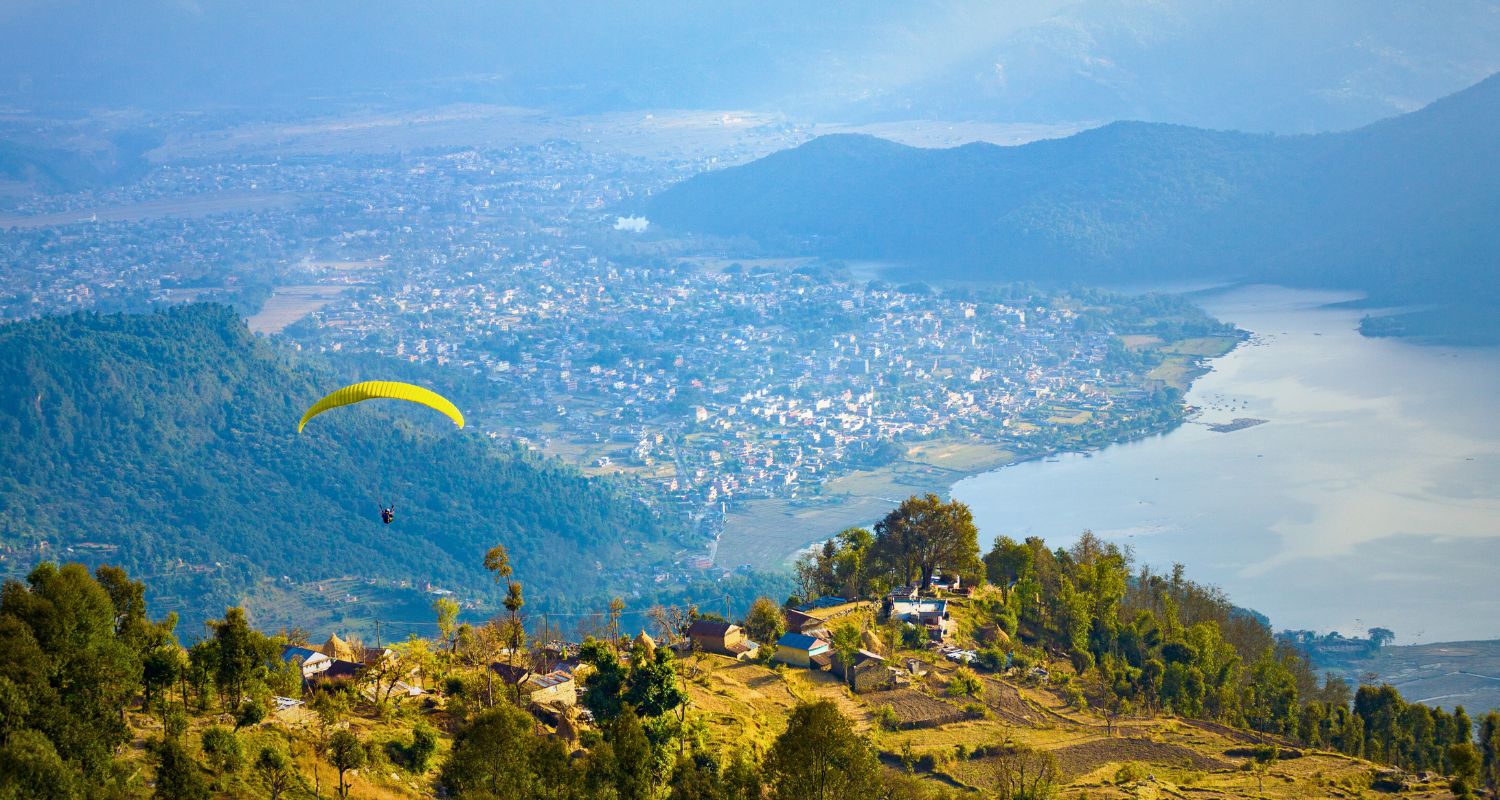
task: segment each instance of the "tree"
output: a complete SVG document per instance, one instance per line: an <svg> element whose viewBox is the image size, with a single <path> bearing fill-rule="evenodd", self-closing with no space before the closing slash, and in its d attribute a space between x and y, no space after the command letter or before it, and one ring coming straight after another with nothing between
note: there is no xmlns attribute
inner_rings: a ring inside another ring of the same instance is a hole
<svg viewBox="0 0 1500 800"><path fill-rule="evenodd" d="M456 647L457 619L460 609L458 603L448 597L440 597L433 602L433 608L437 615L437 624L441 640L448 651L447 655L450 660Z"/></svg>
<svg viewBox="0 0 1500 800"><path fill-rule="evenodd" d="M212 631L217 655L213 679L227 707L239 707L242 703L250 682L258 679L266 672L266 666L275 655L274 645L266 636L250 627L243 609L239 607L226 608L224 620L207 622Z"/></svg>
<svg viewBox="0 0 1500 800"><path fill-rule="evenodd" d="M1367 634L1375 649L1381 648L1393 641L1396 638L1394 632L1389 629L1381 627L1369 628Z"/></svg>
<svg viewBox="0 0 1500 800"><path fill-rule="evenodd" d="M118 635L118 613L110 595L82 565L41 563L29 573L26 584L7 580L0 592L0 676L12 686L4 694L24 699L24 713L12 708L0 711L7 727L34 729L49 741L57 756L88 778L101 780L117 748L131 739L123 714L130 700L141 688L141 664L136 652Z"/></svg>
<svg viewBox="0 0 1500 800"><path fill-rule="evenodd" d="M853 726L830 701L799 704L790 715L787 730L776 739L765 761L764 775L771 788L771 796L777 800L861 800L875 795L879 786L879 768L877 759L868 744L854 732Z"/></svg>
<svg viewBox="0 0 1500 800"><path fill-rule="evenodd" d="M1493 792L1500 790L1500 712L1490 711L1481 719L1478 746L1481 757L1481 771L1484 784Z"/></svg>
<svg viewBox="0 0 1500 800"><path fill-rule="evenodd" d="M351 704L347 694L334 688L325 688L315 692L307 707L315 713L317 720L317 732L316 747L318 754L325 755L329 752L333 735L338 724L350 710ZM320 773L315 759L313 765L313 774L316 794L321 792Z"/></svg>
<svg viewBox="0 0 1500 800"><path fill-rule="evenodd" d="M834 558L832 571L842 596L852 600L861 599L869 595L871 589L868 568L869 555L874 543L874 534L865 528L851 527L843 530L837 536L838 548Z"/></svg>
<svg viewBox="0 0 1500 800"><path fill-rule="evenodd" d="M278 800L292 786L294 774L290 760L284 752L279 749L268 746L262 748L254 764L254 769L266 785L271 800Z"/></svg>
<svg viewBox="0 0 1500 800"><path fill-rule="evenodd" d="M763 645L773 645L785 633L786 627L785 616L780 606L769 597L758 597L752 604L745 620L744 627L746 634L751 640Z"/></svg>
<svg viewBox="0 0 1500 800"><path fill-rule="evenodd" d="M34 798L38 800L71 800L78 797L75 772L63 759L45 735L38 731L27 729L14 732L0 741L0 798Z"/></svg>
<svg viewBox="0 0 1500 800"><path fill-rule="evenodd" d="M835 627L831 633L831 646L837 657L847 685L854 686L856 656L862 647L861 635L859 629L849 622L844 622Z"/></svg>
<svg viewBox="0 0 1500 800"><path fill-rule="evenodd" d="M617 596L611 598L608 607L608 624L611 648L617 652L621 634L620 622L625 606L623 599Z"/></svg>
<svg viewBox="0 0 1500 800"><path fill-rule="evenodd" d="M1050 753L1022 747L1012 749L1000 756L995 763L995 786L997 800L1049 800L1056 795L1059 773L1055 757Z"/></svg>
<svg viewBox="0 0 1500 800"><path fill-rule="evenodd" d="M1361 686L1356 693L1354 703L1354 713L1361 718L1365 748L1364 755L1372 760L1393 763L1398 753L1396 746L1398 729L1405 705L1396 689L1389 685L1375 686Z"/></svg>
<svg viewBox="0 0 1500 800"><path fill-rule="evenodd" d="M143 662L143 706L149 709L159 694L168 690L180 680L188 665L183 651L175 643L153 648L148 651Z"/></svg>
<svg viewBox="0 0 1500 800"><path fill-rule="evenodd" d="M209 791L197 764L177 739L167 738L158 741L154 748L156 767L156 787L152 796L154 800L209 800Z"/></svg>
<svg viewBox="0 0 1500 800"><path fill-rule="evenodd" d="M507 551L503 545L497 544L485 553L483 564L485 569L491 572L496 585L503 585L506 580L512 573L512 568L510 564Z"/></svg>
<svg viewBox="0 0 1500 800"><path fill-rule="evenodd" d="M243 767L243 756L239 741L231 730L218 726L212 726L204 730L201 740L201 748L215 771L221 774L232 774L237 772Z"/></svg>
<svg viewBox="0 0 1500 800"><path fill-rule="evenodd" d="M601 724L621 712L628 671L616 656L612 647L593 639L587 639L579 650L579 660L594 667L583 680L584 693L581 702Z"/></svg>
<svg viewBox="0 0 1500 800"><path fill-rule="evenodd" d="M649 653L644 646L637 646L633 651L623 699L640 717L653 719L663 716L685 704L688 698L677 679L676 660L670 649L662 646Z"/></svg>
<svg viewBox="0 0 1500 800"><path fill-rule="evenodd" d="M1283 734L1295 729L1298 711L1296 681L1285 663L1268 650L1252 668L1250 682L1246 689L1245 712L1253 728L1264 733Z"/></svg>
<svg viewBox="0 0 1500 800"><path fill-rule="evenodd" d="M733 758L724 767L721 774L720 789L722 800L762 800L764 795L762 770L754 755L742 749L737 749Z"/></svg>
<svg viewBox="0 0 1500 800"><path fill-rule="evenodd" d="M329 751L329 760L338 772L338 792L340 798L347 798L349 786L345 782L346 772L357 769L365 763L365 752L362 744L356 735L347 729L342 729L334 733L330 740Z"/></svg>
<svg viewBox="0 0 1500 800"><path fill-rule="evenodd" d="M1032 569L1032 550L1025 545L1005 536L999 536L994 541L991 551L984 556L984 561L987 579L992 584L1000 587L1008 603L1013 586Z"/></svg>
<svg viewBox="0 0 1500 800"><path fill-rule="evenodd" d="M583 703L601 724L623 713L626 707L632 707L635 713L647 719L655 719L682 706L687 700L687 694L678 683L675 659L670 650L662 646L649 655L645 648L639 646L634 650L628 669L603 643L590 639L580 648L579 660L594 667L584 680Z"/></svg>
<svg viewBox="0 0 1500 800"><path fill-rule="evenodd" d="M935 493L913 496L904 501L876 525L874 553L898 583L906 583L918 576L924 589L930 587L935 573L939 570L973 579L982 576L976 528L968 507L959 501L943 502Z"/></svg>
<svg viewBox="0 0 1500 800"><path fill-rule="evenodd" d="M525 640L525 630L519 615L520 610L525 604L522 592L522 585L517 581L509 581L507 588L507 595L503 603L508 615L506 631L509 651L508 663L513 667ZM515 682L516 701L519 701L521 696L521 682Z"/></svg>
<svg viewBox="0 0 1500 800"><path fill-rule="evenodd" d="M1450 744L1445 752L1446 760L1451 766L1451 789L1456 796L1462 800L1474 797L1474 791L1477 787L1482 763L1480 755L1474 746L1468 742Z"/></svg>
<svg viewBox="0 0 1500 800"><path fill-rule="evenodd" d="M532 798L567 797L566 790L575 780L567 766L567 754L556 741L533 734L534 723L528 714L508 704L501 704L482 713L456 733L450 753L442 768L439 780L449 795L458 798Z"/></svg>
<svg viewBox="0 0 1500 800"><path fill-rule="evenodd" d="M603 731L605 741L610 745L614 758L612 780L618 800L650 800L654 794L654 788L663 770L657 768L660 761L660 750L654 747L634 709L627 705L620 714L605 724Z"/></svg>
<svg viewBox="0 0 1500 800"><path fill-rule="evenodd" d="M191 645L187 652L188 666L182 677L184 685L184 707L187 702L186 686L190 685L196 694L199 710L207 710L213 686L214 676L217 670L219 659L217 642L210 638Z"/></svg>
<svg viewBox="0 0 1500 800"><path fill-rule="evenodd" d="M711 758L705 757L692 758L680 755L673 769L668 800L718 800L720 795L718 771Z"/></svg>

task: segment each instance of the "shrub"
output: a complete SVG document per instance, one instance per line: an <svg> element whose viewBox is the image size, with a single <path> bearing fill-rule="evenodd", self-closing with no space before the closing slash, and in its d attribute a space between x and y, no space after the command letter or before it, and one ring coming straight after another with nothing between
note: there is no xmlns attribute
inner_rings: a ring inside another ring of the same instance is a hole
<svg viewBox="0 0 1500 800"><path fill-rule="evenodd" d="M1143 780L1147 777L1147 771L1142 765L1136 762L1126 762L1117 771L1115 777L1116 784L1124 784L1131 783Z"/></svg>
<svg viewBox="0 0 1500 800"><path fill-rule="evenodd" d="M900 721L893 707L888 704L883 704L875 709L872 715L876 722L884 729L893 731L899 728Z"/></svg>
<svg viewBox="0 0 1500 800"><path fill-rule="evenodd" d="M438 737L436 731L430 726L424 723L418 723L413 731L413 741L409 751L411 769L418 773L425 773L436 750Z"/></svg>
<svg viewBox="0 0 1500 800"><path fill-rule="evenodd" d="M266 710L264 704L252 699L246 701L240 709L237 716L235 730L256 725L263 721L266 716Z"/></svg>
<svg viewBox="0 0 1500 800"><path fill-rule="evenodd" d="M956 670L947 687L948 695L955 697L983 697L984 687L982 682L972 670L966 667L961 667Z"/></svg>
<svg viewBox="0 0 1500 800"><path fill-rule="evenodd" d="M978 651L978 663L986 669L993 671L997 671L1005 667L1006 663L1006 652L997 647L987 647Z"/></svg>

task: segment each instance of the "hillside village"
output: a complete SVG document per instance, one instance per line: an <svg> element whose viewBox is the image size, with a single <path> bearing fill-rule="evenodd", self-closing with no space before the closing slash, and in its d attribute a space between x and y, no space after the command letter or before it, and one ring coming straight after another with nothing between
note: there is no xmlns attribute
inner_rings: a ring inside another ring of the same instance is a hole
<svg viewBox="0 0 1500 800"><path fill-rule="evenodd" d="M826 798L1139 798L1470 797L1500 779L1500 711L1480 719L1404 701L1390 686L1360 686L1313 674L1306 660L1212 590L1173 574L1134 573L1127 554L1087 533L1069 550L1001 538L981 557L966 507L930 496L908 498L872 530L848 529L798 563L799 594L781 602L763 596L733 621L700 607L653 607L641 618L616 600L578 641L524 615L525 596L502 546L485 553L484 564L507 591L503 610L488 621L464 621L451 598L434 602L437 635L370 645L353 637L288 630L264 634L236 607L206 624L208 635L185 649L177 643L175 617L151 621L143 588L118 569L44 564L0 594L0 671L9 743L0 745L0 788L17 796L78 797L75 787L106 780L114 797L337 797L787 798L807 793ZM109 681L79 692L78 681ZM80 676L67 665L96 664Z"/></svg>

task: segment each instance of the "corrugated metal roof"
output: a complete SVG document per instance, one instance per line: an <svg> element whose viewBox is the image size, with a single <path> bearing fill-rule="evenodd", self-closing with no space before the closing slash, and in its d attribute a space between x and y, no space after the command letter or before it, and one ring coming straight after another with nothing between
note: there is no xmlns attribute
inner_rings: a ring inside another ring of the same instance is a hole
<svg viewBox="0 0 1500 800"><path fill-rule="evenodd" d="M527 681L541 688L550 688L573 680L572 676L566 672L558 670L544 675L533 675Z"/></svg>
<svg viewBox="0 0 1500 800"><path fill-rule="evenodd" d="M827 648L829 643L815 637L793 632L787 632L777 642L777 646L783 646L793 649L805 650L810 652L820 647Z"/></svg>

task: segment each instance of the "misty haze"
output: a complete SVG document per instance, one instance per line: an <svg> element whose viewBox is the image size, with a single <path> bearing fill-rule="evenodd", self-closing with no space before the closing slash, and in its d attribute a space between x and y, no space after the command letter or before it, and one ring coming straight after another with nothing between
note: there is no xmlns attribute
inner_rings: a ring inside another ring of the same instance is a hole
<svg viewBox="0 0 1500 800"><path fill-rule="evenodd" d="M799 3L431 3L0 0L0 798L749 798L1362 797L1500 797L1500 188L1500 1L1233 0Z"/></svg>

